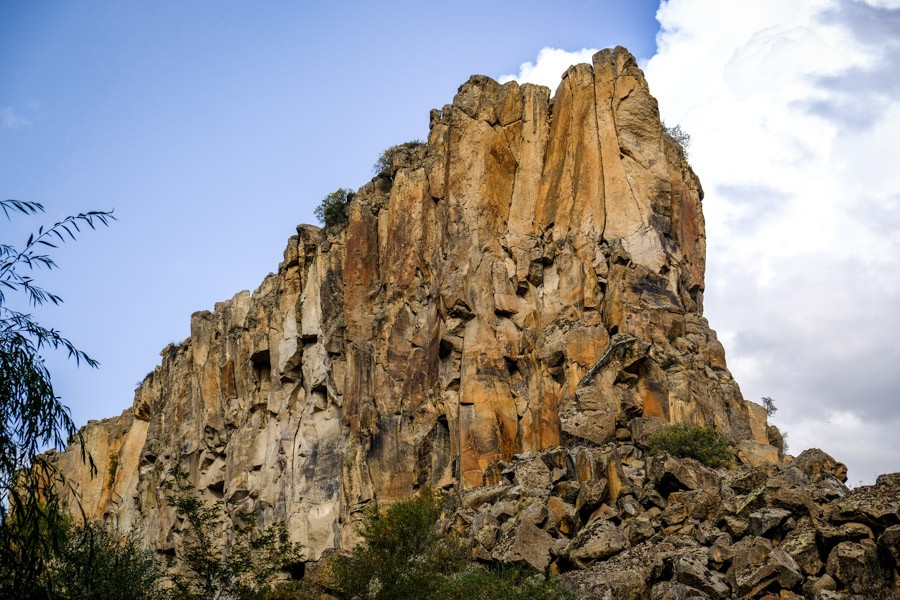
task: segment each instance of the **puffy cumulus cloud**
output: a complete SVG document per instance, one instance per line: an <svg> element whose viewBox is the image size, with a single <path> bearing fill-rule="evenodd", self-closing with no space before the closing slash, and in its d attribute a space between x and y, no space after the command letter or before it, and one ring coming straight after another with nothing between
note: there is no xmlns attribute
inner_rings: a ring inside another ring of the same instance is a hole
<svg viewBox="0 0 900 600"><path fill-rule="evenodd" d="M666 123L679 124L691 135L691 162L704 184L708 240L707 315L728 349L730 367L748 399L772 396L780 409L772 420L788 434L792 452L819 446L849 464L851 482L872 481L879 472L900 471L900 285L900 171L892 164L900 153L900 0L761 0L751 3L737 1L667 0L659 7L658 53L643 66ZM568 65L590 61L595 49L572 52L544 47L533 62L523 63L518 74L500 77L555 87Z"/></svg>
<svg viewBox="0 0 900 600"><path fill-rule="evenodd" d="M547 47L540 50L535 62L528 62L522 63L518 74L501 75L498 80L501 84L513 80L523 83L532 83L546 86L555 91L560 82L561 76L569 66L581 63L590 63L597 49L583 49L576 51L569 51Z"/></svg>
<svg viewBox="0 0 900 600"><path fill-rule="evenodd" d="M728 349L730 367L748 399L772 396L780 408L773 421L789 434L792 452L817 445L849 464L851 482L870 481L880 472L900 471L900 266L900 170L893 164L900 153L900 0L762 0L751 3L734 1L668 0L659 6L658 52L644 67L665 121L679 124L692 136L691 161L704 185L708 240L707 315Z"/></svg>

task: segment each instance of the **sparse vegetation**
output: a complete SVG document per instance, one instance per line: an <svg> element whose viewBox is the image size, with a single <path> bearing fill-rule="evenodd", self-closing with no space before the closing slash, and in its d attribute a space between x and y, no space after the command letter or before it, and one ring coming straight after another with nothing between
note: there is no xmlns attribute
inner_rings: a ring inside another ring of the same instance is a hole
<svg viewBox="0 0 900 600"><path fill-rule="evenodd" d="M763 406L766 410L768 417L772 417L778 410L773 399L770 397L762 397L761 400Z"/></svg>
<svg viewBox="0 0 900 600"><path fill-rule="evenodd" d="M691 140L691 136L678 124L674 126L670 127L665 124L665 122L662 122L663 129L666 135L679 144L682 148L686 157L688 157Z"/></svg>
<svg viewBox="0 0 900 600"><path fill-rule="evenodd" d="M327 195L315 209L314 214L319 222L327 228L346 222L348 218L346 209L355 194L352 190L344 188L339 189Z"/></svg>
<svg viewBox="0 0 900 600"><path fill-rule="evenodd" d="M396 600L426 598L436 592L443 578L442 573L459 571L464 565L464 555L461 547L452 540L439 536L434 526L440 514L440 504L432 494L424 493L413 500L395 503L382 513L372 511L362 526L360 534L363 539L348 559L340 561L335 565L335 575L340 589L347 599Z"/></svg>
<svg viewBox="0 0 900 600"><path fill-rule="evenodd" d="M400 151L412 151L424 145L421 140L414 140L390 147L383 151L379 158L373 166L373 171L375 175L385 175L389 177L393 175L392 158L394 154Z"/></svg>
<svg viewBox="0 0 900 600"><path fill-rule="evenodd" d="M171 501L178 515L187 525L183 532L179 555L181 568L172 575L171 600L216 600L225 598L241 600L264 598L273 591L280 572L299 560L299 547L289 541L285 524L278 523L261 530L255 529L255 518L252 514L242 515L238 523L226 523L222 502L207 502L204 497L188 485L185 472L177 466L170 471L165 487L173 492ZM230 535L232 543L227 547L220 541Z"/></svg>
<svg viewBox="0 0 900 600"><path fill-rule="evenodd" d="M119 464L119 454L114 454L109 457L108 474L108 479L111 485L115 478Z"/></svg>
<svg viewBox="0 0 900 600"><path fill-rule="evenodd" d="M435 600L493 600L497 599L522 600L570 600L574 597L553 580L533 571L520 566L488 568L481 565L472 564L462 571L448 578L431 598Z"/></svg>
<svg viewBox="0 0 900 600"><path fill-rule="evenodd" d="M652 455L665 452L677 457L692 458L708 466L715 468L730 465L735 457L728 441L720 434L712 429L690 424L678 423L666 427L649 437L647 447L648 453Z"/></svg>
<svg viewBox="0 0 900 600"><path fill-rule="evenodd" d="M563 600L571 597L555 581L546 579L542 574L523 568L489 568L469 563L463 548L455 539L440 534L435 526L442 508L434 494L426 492L415 499L394 504L382 513L372 512L361 528L362 542L349 557L337 563L334 570L336 586L340 589L341 597L348 599L387 600L421 599L428 600L485 600L498 598Z"/></svg>

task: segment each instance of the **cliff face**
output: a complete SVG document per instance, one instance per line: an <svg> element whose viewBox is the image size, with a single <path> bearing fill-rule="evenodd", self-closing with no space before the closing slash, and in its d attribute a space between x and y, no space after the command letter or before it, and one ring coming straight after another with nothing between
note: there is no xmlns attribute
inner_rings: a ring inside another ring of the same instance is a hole
<svg viewBox="0 0 900 600"><path fill-rule="evenodd" d="M81 493L88 516L139 531L158 550L173 547L176 519L159 486L174 463L189 470L191 483L225 500L232 512L256 512L261 524L282 518L313 561L326 549L351 544L354 518L368 502L405 498L420 486L480 487L489 462L562 444L602 444L635 436L665 421L711 425L736 443L745 462L778 461L778 451L768 444L764 408L744 400L726 367L723 348L701 314L705 255L702 190L680 147L662 131L656 104L632 55L618 47L568 70L552 100L548 88L475 76L461 86L452 104L432 112L428 142L393 152L391 176L381 175L360 189L348 209L348 224L325 231L303 225L289 241L282 264L252 295L246 292L192 317L190 338L163 351L161 363L136 390L133 408L118 417L89 424L83 433L100 474L91 479L74 448L56 455L61 468Z"/></svg>

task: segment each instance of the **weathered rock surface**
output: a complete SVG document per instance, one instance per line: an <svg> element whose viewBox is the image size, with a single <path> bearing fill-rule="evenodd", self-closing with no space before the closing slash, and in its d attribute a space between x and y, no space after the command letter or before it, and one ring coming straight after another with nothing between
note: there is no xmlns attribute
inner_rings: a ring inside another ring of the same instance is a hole
<svg viewBox="0 0 900 600"><path fill-rule="evenodd" d="M541 570L558 575L563 586L581 598L682 599L693 598L793 598L900 599L897 553L900 526L886 525L885 510L899 497L895 477L882 476L875 485L850 490L841 484L835 497L831 497L833 477L799 468L795 459L760 467L745 465L715 471L690 460L661 455L647 458L640 450L618 441L591 448L575 446L563 449L574 464L589 454L597 464L614 464L618 458L631 493L621 497L635 503L629 511L611 507L605 480L580 480L575 470L561 477L549 491L524 485L505 461L489 466L486 473L507 472L502 502L484 501L489 490L496 495L498 487L474 488L461 493L461 507L446 522L461 524L454 531L469 543L473 559L489 556L480 528L501 505L509 520L540 512L535 504L543 503L546 515L563 514L572 521L565 530L555 526L554 519L528 521L528 527L542 529L545 536L527 532L542 560L529 562L534 566L542 565L548 549L551 562ZM710 473L709 478L687 477L693 489L672 490L667 477L644 477L639 466L650 463L650 473ZM596 510L578 510L571 487L604 490L593 494ZM546 462L561 462L559 447L540 453ZM494 551L493 559L508 562L521 562L525 553L504 558ZM782 508L785 496L798 500L793 511ZM818 455L839 464L817 449ZM873 514L882 519L872 523Z"/></svg>
<svg viewBox="0 0 900 600"><path fill-rule="evenodd" d="M608 543L608 549L646 538L650 524L661 520L645 511L675 494L719 484L719 475L695 464L652 465L648 473L665 488L645 496L645 469L633 440L666 422L689 422L711 426L744 448L749 463L759 466L779 458L769 442L764 408L743 399L725 364L724 349L702 315L705 239L700 185L678 145L661 128L656 104L632 55L617 47L567 71L552 101L548 88L475 76L460 87L453 103L431 113L429 141L391 156L392 169L361 188L348 208L348 223L325 230L303 225L289 242L282 262L254 293L245 292L192 317L190 338L162 351L162 361L136 390L133 408L118 417L89 424L83 433L100 474L92 479L74 448L57 454L58 463L80 495L88 517L140 532L152 547L167 551L176 545L176 520L162 484L173 465L182 465L193 485L224 501L231 513L254 512L260 525L283 519L310 561L354 542L354 521L366 505L406 498L423 486L464 490L514 481L543 503L552 494L572 506L545 505L545 520L521 525L510 538L488 519L480 530L486 556L501 552L540 566L562 549L550 546L531 557L517 550L535 527L574 536L578 519L645 520ZM716 491L682 496L680 514L667 515L669 529L681 531L701 514L721 511ZM840 488L833 466L811 459L796 471L806 481L813 470ZM866 516L878 528L896 523L896 502ZM698 583L687 573L681 585L712 591L717 582ZM848 504L835 510L851 519L865 510ZM519 453L536 453L562 444L564 449L512 459ZM590 552L583 563L604 558L605 551ZM618 442L616 453L595 448ZM720 503L732 508L734 498L723 495ZM507 470L489 466L507 460Z"/></svg>

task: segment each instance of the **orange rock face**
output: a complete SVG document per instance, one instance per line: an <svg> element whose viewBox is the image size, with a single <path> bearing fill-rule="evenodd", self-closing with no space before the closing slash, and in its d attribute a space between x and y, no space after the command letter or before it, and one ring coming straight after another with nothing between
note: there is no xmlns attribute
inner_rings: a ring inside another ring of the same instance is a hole
<svg viewBox="0 0 900 600"><path fill-rule="evenodd" d="M474 77L461 86L452 104L432 112L428 143L394 151L391 170L361 188L348 208L348 224L324 231L301 225L278 270L251 295L245 292L193 318L191 338L164 351L162 363L137 390L133 412L88 426L88 443L102 474L114 454L118 473L109 485L89 480L70 450L57 456L89 502L88 515L139 529L157 549L173 546L175 518L159 485L172 465L182 463L196 485L223 499L233 512L254 511L262 524L282 518L313 560L328 548L352 543L354 518L370 501L403 499L422 486L478 486L490 461L561 444L612 441L619 430L646 416L713 426L734 441L766 446L765 411L744 400L725 365L723 349L701 314L705 253L701 187L677 143L662 130L656 104L632 55L620 48L598 52L592 63L569 68L552 100L546 87Z"/></svg>

